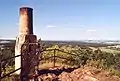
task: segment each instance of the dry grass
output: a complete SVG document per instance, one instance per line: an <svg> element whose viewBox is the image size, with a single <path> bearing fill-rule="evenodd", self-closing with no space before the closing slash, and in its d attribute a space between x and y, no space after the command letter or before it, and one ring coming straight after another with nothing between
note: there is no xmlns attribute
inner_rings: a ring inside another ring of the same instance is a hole
<svg viewBox="0 0 120 81"><path fill-rule="evenodd" d="M39 69L48 69L54 67L54 63L52 62L45 62L47 63L39 64L38 68L39 66ZM61 63L55 63L55 67L75 67L77 66L72 66Z"/></svg>

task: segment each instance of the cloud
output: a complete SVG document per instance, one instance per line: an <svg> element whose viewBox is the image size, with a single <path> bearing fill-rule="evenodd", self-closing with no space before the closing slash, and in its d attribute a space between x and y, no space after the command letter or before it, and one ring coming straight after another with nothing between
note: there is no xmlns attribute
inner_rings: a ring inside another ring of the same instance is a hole
<svg viewBox="0 0 120 81"><path fill-rule="evenodd" d="M86 30L86 32L96 32L98 30L93 29L90 29Z"/></svg>
<svg viewBox="0 0 120 81"><path fill-rule="evenodd" d="M50 28L55 28L57 26L52 25L48 25L45 27Z"/></svg>

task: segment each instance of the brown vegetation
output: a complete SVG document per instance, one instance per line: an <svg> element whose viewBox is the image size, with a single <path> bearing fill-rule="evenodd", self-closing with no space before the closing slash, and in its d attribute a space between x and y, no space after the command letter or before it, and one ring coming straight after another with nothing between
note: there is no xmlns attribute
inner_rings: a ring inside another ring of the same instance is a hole
<svg viewBox="0 0 120 81"><path fill-rule="evenodd" d="M48 69L44 70L44 71L43 75L41 72L41 74L38 78L39 81L120 81L120 78L117 76L115 76L103 70L92 67L82 67L77 69L75 68L70 68L66 67L68 68L62 67L58 67L56 68Z"/></svg>

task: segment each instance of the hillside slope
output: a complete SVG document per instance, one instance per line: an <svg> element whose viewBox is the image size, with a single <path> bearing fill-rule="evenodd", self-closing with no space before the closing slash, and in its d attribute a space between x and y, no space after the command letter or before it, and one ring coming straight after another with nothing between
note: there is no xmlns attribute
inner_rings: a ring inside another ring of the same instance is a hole
<svg viewBox="0 0 120 81"><path fill-rule="evenodd" d="M103 70L98 69L91 67L77 68L70 68L58 67L56 68L51 68L48 70L43 70L45 71L41 70L40 73L41 74L38 78L39 80L37 81L120 81L120 78L117 76L112 75L109 73Z"/></svg>

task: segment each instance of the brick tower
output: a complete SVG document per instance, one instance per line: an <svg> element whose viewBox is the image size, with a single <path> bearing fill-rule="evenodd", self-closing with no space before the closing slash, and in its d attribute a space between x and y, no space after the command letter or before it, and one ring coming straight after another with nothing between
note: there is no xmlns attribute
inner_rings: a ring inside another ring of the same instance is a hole
<svg viewBox="0 0 120 81"><path fill-rule="evenodd" d="M15 51L15 55L20 55L25 54L28 56L25 56L30 58L27 58L27 61L29 61L29 63L25 62L25 64L23 64L23 67L27 67L22 70L27 70L27 69L31 67L29 66L30 64L30 59L32 60L31 56L32 57L34 56L33 53L34 55L36 51L36 47L35 45L29 46L29 49L27 49L27 53L23 53L22 50L23 50L22 46L25 44L35 43L37 42L37 38L36 35L33 34L33 9L28 7L22 7L20 8L19 23L19 32L18 36L16 40ZM21 67L22 61L20 61L24 59L22 58L21 60L21 57L16 57L15 60L15 69L17 69ZM15 73L20 74L21 70L20 70ZM26 59L23 60L26 61ZM32 55L29 55L30 54Z"/></svg>

